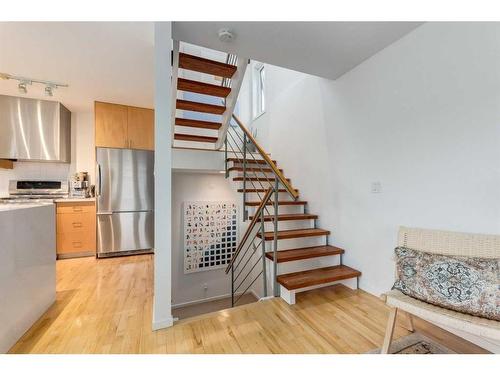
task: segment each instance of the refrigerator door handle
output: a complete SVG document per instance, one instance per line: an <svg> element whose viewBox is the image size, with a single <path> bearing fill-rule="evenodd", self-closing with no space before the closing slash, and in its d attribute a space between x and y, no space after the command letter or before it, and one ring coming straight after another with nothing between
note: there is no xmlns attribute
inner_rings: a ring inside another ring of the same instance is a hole
<svg viewBox="0 0 500 375"><path fill-rule="evenodd" d="M101 169L100 164L97 163L98 177L98 184L97 182L98 191L96 193L97 196L100 196L101 194Z"/></svg>

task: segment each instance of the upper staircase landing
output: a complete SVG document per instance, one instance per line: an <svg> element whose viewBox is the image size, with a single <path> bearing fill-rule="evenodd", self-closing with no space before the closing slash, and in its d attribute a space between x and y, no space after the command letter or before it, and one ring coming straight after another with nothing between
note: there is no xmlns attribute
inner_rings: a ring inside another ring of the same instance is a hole
<svg viewBox="0 0 500 375"><path fill-rule="evenodd" d="M207 149L217 150L221 148L236 102L248 61L246 58L237 57L199 47L186 45L174 41L172 77L172 122L173 126L172 145L176 147ZM196 55L206 53L210 58ZM179 49L190 49L188 53Z"/></svg>

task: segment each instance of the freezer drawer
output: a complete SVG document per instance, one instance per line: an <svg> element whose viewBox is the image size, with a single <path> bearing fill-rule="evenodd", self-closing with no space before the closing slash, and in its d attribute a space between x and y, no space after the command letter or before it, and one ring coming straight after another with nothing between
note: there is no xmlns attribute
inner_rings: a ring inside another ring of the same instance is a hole
<svg viewBox="0 0 500 375"><path fill-rule="evenodd" d="M97 253L109 255L115 253L138 250L145 250L154 248L154 214L150 211L145 212L125 212L105 214L97 214Z"/></svg>

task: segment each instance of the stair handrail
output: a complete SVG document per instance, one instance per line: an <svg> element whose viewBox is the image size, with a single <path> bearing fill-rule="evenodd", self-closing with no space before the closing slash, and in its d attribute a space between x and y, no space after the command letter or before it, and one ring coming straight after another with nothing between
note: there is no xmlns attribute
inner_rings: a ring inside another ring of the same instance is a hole
<svg viewBox="0 0 500 375"><path fill-rule="evenodd" d="M273 194L274 190L272 187L269 187L266 192L255 213L245 233L236 250L233 254L230 261L225 270L226 275L230 271L233 266L235 261L242 250L255 226L257 222L261 219L262 213L266 205Z"/></svg>
<svg viewBox="0 0 500 375"><path fill-rule="evenodd" d="M272 170L275 175L280 181L292 198L292 199L296 200L299 196L298 192L294 189L290 183L284 176L273 161L263 149L256 140L251 133L236 115L233 112L232 117L243 132L248 140L254 145L256 150L257 150L268 166Z"/></svg>

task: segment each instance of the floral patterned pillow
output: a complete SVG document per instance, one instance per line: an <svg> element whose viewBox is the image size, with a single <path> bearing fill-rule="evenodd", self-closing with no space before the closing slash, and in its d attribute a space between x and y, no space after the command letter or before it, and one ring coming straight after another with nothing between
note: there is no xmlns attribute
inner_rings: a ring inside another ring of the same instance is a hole
<svg viewBox="0 0 500 375"><path fill-rule="evenodd" d="M426 302L460 312L495 320L500 321L500 302L499 267L500 259L474 258L470 257L448 256L428 253L402 247L395 248L397 272L397 279L393 287L410 296Z"/></svg>

